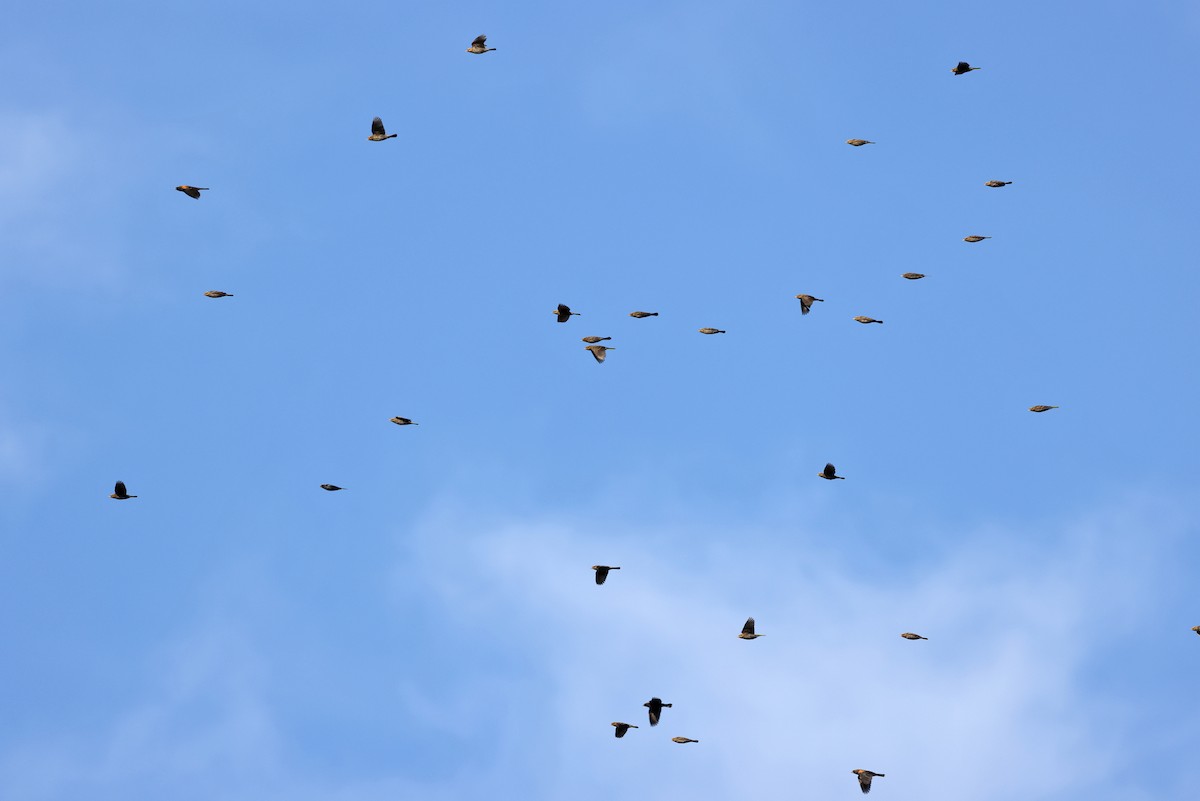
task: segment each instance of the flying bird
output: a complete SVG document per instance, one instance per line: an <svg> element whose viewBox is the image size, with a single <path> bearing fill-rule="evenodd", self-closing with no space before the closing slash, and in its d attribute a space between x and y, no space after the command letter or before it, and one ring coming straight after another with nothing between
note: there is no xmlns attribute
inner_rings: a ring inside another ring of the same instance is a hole
<svg viewBox="0 0 1200 801"><path fill-rule="evenodd" d="M1200 635L1200 625L1199 625L1192 627L1192 629L1191 630L1195 632L1199 635Z"/></svg>
<svg viewBox="0 0 1200 801"><path fill-rule="evenodd" d="M698 329L699 332L706 335L721 334L727 333L725 332L726 331L708 327L704 328Z"/></svg>
<svg viewBox="0 0 1200 801"><path fill-rule="evenodd" d="M985 182L985 186L989 187L998 188L1008 185L1012 184L1014 182L1008 181L1008 182L996 180L990 180Z"/></svg>
<svg viewBox="0 0 1200 801"><path fill-rule="evenodd" d="M639 728L638 726L622 722L612 722L611 725L616 728L614 733L616 738L623 738L630 728Z"/></svg>
<svg viewBox="0 0 1200 801"><path fill-rule="evenodd" d="M870 144L874 144L875 142L867 140L859 139L846 139L846 144L856 147L860 147L864 145Z"/></svg>
<svg viewBox="0 0 1200 801"><path fill-rule="evenodd" d="M817 475L827 480L841 479L845 481L844 477L836 475L836 469L832 463L827 463L822 472Z"/></svg>
<svg viewBox="0 0 1200 801"><path fill-rule="evenodd" d="M584 347L586 350L590 351L597 362L602 364L606 359L606 354L607 350L616 349L612 347L595 344Z"/></svg>
<svg viewBox="0 0 1200 801"><path fill-rule="evenodd" d="M654 316L660 316L657 312L653 313L642 311L635 311L631 312L629 316L639 319Z"/></svg>
<svg viewBox="0 0 1200 801"><path fill-rule="evenodd" d="M876 773L868 770L856 769L851 772L857 775L862 792L865 794L870 792L872 779L875 777L884 777L886 774Z"/></svg>
<svg viewBox="0 0 1200 801"><path fill-rule="evenodd" d="M749 617L746 621L741 632L738 636L741 639L751 640L765 635L755 633L755 621L753 617Z"/></svg>
<svg viewBox="0 0 1200 801"><path fill-rule="evenodd" d="M581 339L586 343L595 344L604 341L608 341L612 339L612 337L587 336Z"/></svg>
<svg viewBox="0 0 1200 801"><path fill-rule="evenodd" d="M413 420L405 417L395 416L397 417L390 418L390 422L400 426L417 425Z"/></svg>
<svg viewBox="0 0 1200 801"><path fill-rule="evenodd" d="M664 704L658 697L654 697L648 702L642 705L649 709L649 720L651 726L657 726L661 717L662 709L672 707L672 704Z"/></svg>
<svg viewBox="0 0 1200 801"><path fill-rule="evenodd" d="M963 241L970 243L974 243L979 242L993 237L988 236L970 235L971 236L964 237Z"/></svg>
<svg viewBox="0 0 1200 801"><path fill-rule="evenodd" d="M856 321L862 324L866 324L877 323L882 324L883 320L879 320L866 316L859 315L852 318Z"/></svg>
<svg viewBox="0 0 1200 801"><path fill-rule="evenodd" d="M982 69L978 67L972 67L966 62L960 61L951 71L956 75L960 75L968 73L967 72Z"/></svg>
<svg viewBox="0 0 1200 801"><path fill-rule="evenodd" d="M692 739L685 737L679 736L671 738L673 742L682 744L687 743L698 743L698 740Z"/></svg>
<svg viewBox="0 0 1200 801"><path fill-rule="evenodd" d="M214 298L233 297L232 294L214 290L205 292L204 295L209 298Z"/></svg>
<svg viewBox="0 0 1200 801"><path fill-rule="evenodd" d="M591 569L595 570L595 582L598 586L604 584L608 576L610 570L617 570L622 569L618 566L593 565Z"/></svg>
<svg viewBox="0 0 1200 801"><path fill-rule="evenodd" d="M907 272L901 275L903 278L911 280L918 280L926 277L925 274L918 273L912 272Z"/></svg>
<svg viewBox="0 0 1200 801"><path fill-rule="evenodd" d="M383 123L380 117L375 117L372 122L371 127L372 134L368 137L368 141L383 141L387 139L398 137L398 134L387 134Z"/></svg>
<svg viewBox="0 0 1200 801"><path fill-rule="evenodd" d="M899 635L902 637L909 640L927 640L928 638L919 635L911 632L906 632Z"/></svg>
<svg viewBox="0 0 1200 801"><path fill-rule="evenodd" d="M486 47L487 35L478 35L473 41L470 47L465 51L474 54L482 54L487 52L496 50L496 48L490 48Z"/></svg>
<svg viewBox="0 0 1200 801"><path fill-rule="evenodd" d="M564 323L568 321L571 316L580 316L579 313L575 313L571 311L569 306L559 303L554 312L557 317L557 322Z"/></svg>
<svg viewBox="0 0 1200 801"><path fill-rule="evenodd" d="M1059 408L1058 406L1040 405L1036 405L1028 408L1030 412L1041 413L1054 409Z"/></svg>
<svg viewBox="0 0 1200 801"><path fill-rule="evenodd" d="M120 500L124 500L132 498L136 498L139 496L130 495L127 493L126 484L122 481L117 481L114 488L114 492L110 494L109 498Z"/></svg>
<svg viewBox="0 0 1200 801"><path fill-rule="evenodd" d="M801 307L802 315L806 315L809 313L814 302L824 302L824 300L807 294L799 294L795 296L801 303Z"/></svg>
<svg viewBox="0 0 1200 801"><path fill-rule="evenodd" d="M194 187L186 185L181 185L176 187L176 190L182 192L192 198L199 199L202 191L210 191L206 188Z"/></svg>
<svg viewBox="0 0 1200 801"><path fill-rule="evenodd" d="M320 487L325 490L330 492L335 491L343 490L344 488L336 485L330 484L321 484Z"/></svg>

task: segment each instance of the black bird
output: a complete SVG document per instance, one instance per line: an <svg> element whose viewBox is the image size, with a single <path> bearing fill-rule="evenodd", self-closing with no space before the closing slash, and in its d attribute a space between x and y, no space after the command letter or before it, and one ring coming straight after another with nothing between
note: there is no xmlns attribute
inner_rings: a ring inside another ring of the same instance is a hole
<svg viewBox="0 0 1200 801"><path fill-rule="evenodd" d="M557 322L564 323L568 321L571 316L580 316L579 313L575 313L571 311L569 306L559 303L554 313L557 315Z"/></svg>
<svg viewBox="0 0 1200 801"><path fill-rule="evenodd" d="M593 565L592 568L595 572L595 582L598 586L604 584L608 576L609 571L615 569L617 570L622 569L618 566Z"/></svg>
<svg viewBox="0 0 1200 801"><path fill-rule="evenodd" d="M972 67L966 62L960 61L951 71L956 75L960 75L968 73L967 72L982 69L978 67Z"/></svg>
<svg viewBox="0 0 1200 801"><path fill-rule="evenodd" d="M828 480L840 479L844 481L844 477L838 476L836 474L836 469L832 463L827 463L824 469L818 476Z"/></svg>
<svg viewBox="0 0 1200 801"><path fill-rule="evenodd" d="M664 704L658 697L652 697L649 702L642 705L649 709L649 721L651 726L658 725L661 715L662 709L672 707L672 704Z"/></svg>
<svg viewBox="0 0 1200 801"><path fill-rule="evenodd" d="M109 497L113 499L122 500L139 497L127 494L126 486L123 481L116 481L114 491Z"/></svg>
<svg viewBox="0 0 1200 801"><path fill-rule="evenodd" d="M181 185L176 187L176 190L184 193L190 197L196 199L200 199L202 191L209 191L209 188L203 188L186 185Z"/></svg>
<svg viewBox="0 0 1200 801"><path fill-rule="evenodd" d="M630 728L639 728L638 726L622 722L614 722L610 724L616 729L614 733L616 738L622 738Z"/></svg>
<svg viewBox="0 0 1200 801"><path fill-rule="evenodd" d="M321 484L320 487L327 491L337 491L345 489L337 485L329 484Z"/></svg>
<svg viewBox="0 0 1200 801"><path fill-rule="evenodd" d="M398 136L397 134L387 134L383 123L380 117L375 117L372 122L371 128L372 134L368 137L368 141L383 141L387 139L394 138Z"/></svg>

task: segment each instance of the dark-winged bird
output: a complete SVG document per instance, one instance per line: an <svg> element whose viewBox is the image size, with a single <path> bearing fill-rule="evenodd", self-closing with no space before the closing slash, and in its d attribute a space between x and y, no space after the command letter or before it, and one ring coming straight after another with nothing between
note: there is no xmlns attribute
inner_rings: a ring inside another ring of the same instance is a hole
<svg viewBox="0 0 1200 801"><path fill-rule="evenodd" d="M345 489L337 485L329 484L321 484L320 487L327 491L337 491Z"/></svg>
<svg viewBox="0 0 1200 801"><path fill-rule="evenodd" d="M586 343L595 344L604 341L608 341L612 339L611 337L588 336L581 339Z"/></svg>
<svg viewBox="0 0 1200 801"><path fill-rule="evenodd" d="M851 772L858 776L860 787L864 794L870 792L872 779L875 777L884 777L886 774L875 773L868 770L856 769Z"/></svg>
<svg viewBox="0 0 1200 801"><path fill-rule="evenodd" d="M606 354L607 350L616 349L612 347L595 344L584 347L586 350L590 351L597 362L602 364L606 359Z"/></svg>
<svg viewBox="0 0 1200 801"><path fill-rule="evenodd" d="M882 320L878 320L867 316L860 315L853 318L856 321L862 324L866 324L877 323L881 324L884 322Z"/></svg>
<svg viewBox="0 0 1200 801"><path fill-rule="evenodd" d="M810 312L813 302L824 302L823 299L817 298L813 296L805 294L799 294L795 296L801 303L801 307L802 315L806 315Z"/></svg>
<svg viewBox="0 0 1200 801"><path fill-rule="evenodd" d="M867 140L859 139L850 139L846 140L846 144L856 147L860 147L864 145L870 144L874 144L875 142Z"/></svg>
<svg viewBox="0 0 1200 801"><path fill-rule="evenodd" d="M844 481L844 477L838 476L836 474L836 469L832 463L827 463L824 469L818 476L828 480L840 479Z"/></svg>
<svg viewBox="0 0 1200 801"><path fill-rule="evenodd" d="M654 697L642 705L649 709L649 721L651 726L656 726L659 722L663 708L667 708L672 707L672 704L664 704L658 697Z"/></svg>
<svg viewBox="0 0 1200 801"><path fill-rule="evenodd" d="M598 586L604 584L608 576L610 570L617 570L622 569L618 566L593 565L591 569L595 570L595 582Z"/></svg>
<svg viewBox="0 0 1200 801"><path fill-rule="evenodd" d="M970 243L974 243L979 242L993 237L988 236L970 235L971 236L964 237L963 241Z"/></svg>
<svg viewBox="0 0 1200 801"><path fill-rule="evenodd" d="M918 280L926 277L925 274L918 273L912 272L907 272L901 275L903 278L911 280Z"/></svg>
<svg viewBox="0 0 1200 801"><path fill-rule="evenodd" d="M1014 182L1008 181L1008 182L996 180L990 180L985 182L985 186L995 188L999 188L1008 185L1012 184Z"/></svg>
<svg viewBox="0 0 1200 801"><path fill-rule="evenodd" d="M233 297L232 294L214 290L205 292L204 295L209 298L214 298Z"/></svg>
<svg viewBox="0 0 1200 801"><path fill-rule="evenodd" d="M687 743L698 743L698 740L692 739L685 737L679 736L671 738L673 742L682 744Z"/></svg>
<svg viewBox="0 0 1200 801"><path fill-rule="evenodd" d="M657 312L653 313L642 311L635 311L631 312L629 316L639 319L654 316L660 316Z"/></svg>
<svg viewBox="0 0 1200 801"><path fill-rule="evenodd" d="M383 123L380 117L375 117L372 122L371 127L371 135L368 137L368 141L383 141L387 139L398 137L398 134L387 134Z"/></svg>
<svg viewBox="0 0 1200 801"><path fill-rule="evenodd" d="M706 335L721 334L727 333L723 330L717 329L709 327L698 329L699 332Z"/></svg>
<svg viewBox="0 0 1200 801"><path fill-rule="evenodd" d="M1059 408L1058 406L1040 405L1036 405L1029 408L1029 411L1037 413L1042 413L1054 409Z"/></svg>
<svg viewBox="0 0 1200 801"><path fill-rule="evenodd" d="M487 35L478 35L473 41L470 47L465 51L474 54L482 54L487 52L496 50L496 48L490 48L486 47Z"/></svg>
<svg viewBox="0 0 1200 801"><path fill-rule="evenodd" d="M630 728L639 728L638 726L622 722L612 722L611 724L615 729L615 738L622 738Z"/></svg>
<svg viewBox="0 0 1200 801"><path fill-rule="evenodd" d="M569 306L560 303L557 306L555 311L557 322L564 323L568 321L571 316L580 316L579 313L575 313L571 311Z"/></svg>
<svg viewBox="0 0 1200 801"><path fill-rule="evenodd" d="M927 640L928 638L922 636L911 632L906 632L899 635L903 638L910 640Z"/></svg>
<svg viewBox="0 0 1200 801"><path fill-rule="evenodd" d="M749 617L746 621L741 632L738 637L742 639L751 640L765 635L755 633L755 621L753 617Z"/></svg>
<svg viewBox="0 0 1200 801"><path fill-rule="evenodd" d="M951 71L956 75L960 75L968 73L967 72L982 69L978 67L972 67L966 62L960 61Z"/></svg>
<svg viewBox="0 0 1200 801"><path fill-rule="evenodd" d="M139 497L127 494L126 486L123 481L116 481L114 491L109 497L113 499L122 500Z"/></svg>
<svg viewBox="0 0 1200 801"><path fill-rule="evenodd" d="M203 188L186 185L181 185L176 187L176 190L182 192L192 198L199 199L202 191L209 191L209 188Z"/></svg>
<svg viewBox="0 0 1200 801"><path fill-rule="evenodd" d="M390 423L391 422L397 425L403 426L412 425L419 425L411 419L397 416L390 419Z"/></svg>

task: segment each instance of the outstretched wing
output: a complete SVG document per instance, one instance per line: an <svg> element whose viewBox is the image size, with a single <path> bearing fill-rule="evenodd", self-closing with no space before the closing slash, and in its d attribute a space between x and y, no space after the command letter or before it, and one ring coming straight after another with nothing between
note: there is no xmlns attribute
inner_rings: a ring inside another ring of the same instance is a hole
<svg viewBox="0 0 1200 801"><path fill-rule="evenodd" d="M386 135L386 131L383 123L380 117L375 117L372 122L371 129L372 135L381 136Z"/></svg>
<svg viewBox="0 0 1200 801"><path fill-rule="evenodd" d="M117 481L115 484L115 489L114 493L118 496L123 496L127 495L127 491L126 486L123 481Z"/></svg>
<svg viewBox="0 0 1200 801"><path fill-rule="evenodd" d="M609 572L609 567L598 567L595 574L595 581L598 586L604 584Z"/></svg>
<svg viewBox="0 0 1200 801"><path fill-rule="evenodd" d="M832 463L827 463L823 471L823 475L827 478L833 478L836 474L836 469Z"/></svg>
<svg viewBox="0 0 1200 801"><path fill-rule="evenodd" d="M592 346L589 346L588 350L590 350L596 361L600 363L604 362L606 358L606 348L603 346L596 345Z"/></svg>
<svg viewBox="0 0 1200 801"><path fill-rule="evenodd" d="M957 72L961 72L965 71L969 69L969 63L960 61L957 64L954 71Z"/></svg>
<svg viewBox="0 0 1200 801"><path fill-rule="evenodd" d="M479 47L481 48L486 46L487 36L485 35L479 35L474 39L472 43L472 47Z"/></svg>
<svg viewBox="0 0 1200 801"><path fill-rule="evenodd" d="M748 634L753 635L755 632L755 621L753 617L748 618L743 627L742 632L744 634Z"/></svg>

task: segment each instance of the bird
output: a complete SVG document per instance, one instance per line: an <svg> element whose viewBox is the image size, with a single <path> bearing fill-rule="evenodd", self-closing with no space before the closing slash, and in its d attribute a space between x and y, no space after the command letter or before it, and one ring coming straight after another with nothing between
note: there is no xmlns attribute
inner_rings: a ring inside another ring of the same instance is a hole
<svg viewBox="0 0 1200 801"><path fill-rule="evenodd" d="M1058 406L1040 405L1037 405L1029 407L1029 411L1037 413L1042 413L1054 409L1059 408Z"/></svg>
<svg viewBox="0 0 1200 801"><path fill-rule="evenodd" d="M654 316L660 316L657 312L653 313L642 311L635 311L631 312L629 316L635 318L639 319Z"/></svg>
<svg viewBox="0 0 1200 801"><path fill-rule="evenodd" d="M985 182L985 186L989 187L998 188L1003 187L1007 185L1014 183L1010 181L1007 182L996 180L990 180Z"/></svg>
<svg viewBox="0 0 1200 801"><path fill-rule="evenodd" d="M852 318L856 321L862 324L866 324L877 323L882 324L883 320L879 320L866 316L859 315Z"/></svg>
<svg viewBox="0 0 1200 801"><path fill-rule="evenodd" d="M601 363L605 362L607 350L616 349L611 347L595 344L591 345L587 345L585 349L590 351L597 362Z"/></svg>
<svg viewBox="0 0 1200 801"><path fill-rule="evenodd" d="M978 67L972 67L966 62L960 61L951 71L956 75L966 74L967 72L982 69Z"/></svg>
<svg viewBox="0 0 1200 801"><path fill-rule="evenodd" d="M207 188L194 187L187 185L181 185L176 187L176 190L182 192L192 198L197 199L201 197L200 192L210 190Z"/></svg>
<svg viewBox="0 0 1200 801"><path fill-rule="evenodd" d="M963 241L970 243L974 243L979 242L993 237L988 236L970 235L971 236L964 237Z"/></svg>
<svg viewBox="0 0 1200 801"><path fill-rule="evenodd" d="M380 117L374 117L371 126L372 134L368 137L368 141L383 141L387 139L398 137L398 134L387 134L383 123Z"/></svg>
<svg viewBox="0 0 1200 801"><path fill-rule="evenodd" d="M706 334L704 335L722 334L726 333L726 331L707 327L705 328L698 329L699 333Z"/></svg>
<svg viewBox="0 0 1200 801"><path fill-rule="evenodd" d="M209 298L215 298L232 297L235 295L221 291L214 290L205 292L204 295Z"/></svg>
<svg viewBox="0 0 1200 801"><path fill-rule="evenodd" d="M487 52L496 50L496 48L490 48L486 47L487 35L478 35L473 41L470 47L465 51L474 54L482 54Z"/></svg>
<svg viewBox="0 0 1200 801"><path fill-rule="evenodd" d="M911 280L918 280L926 277L925 274L918 273L912 272L907 272L901 275L903 278Z"/></svg>
<svg viewBox="0 0 1200 801"><path fill-rule="evenodd" d="M555 313L557 317L557 322L564 323L568 321L571 316L580 316L580 314L572 312L569 306L559 303L553 313Z"/></svg>
<svg viewBox="0 0 1200 801"><path fill-rule="evenodd" d="M639 728L638 726L622 722L612 722L611 725L616 728L614 733L616 738L622 738L630 728Z"/></svg>
<svg viewBox="0 0 1200 801"><path fill-rule="evenodd" d="M681 744L690 743L697 743L700 741L693 739L688 738L680 736L675 737L671 738L673 742Z"/></svg>
<svg viewBox="0 0 1200 801"><path fill-rule="evenodd" d="M1200 625L1195 626L1191 628L1193 629L1190 629L1199 635L1200 635Z"/></svg>
<svg viewBox="0 0 1200 801"><path fill-rule="evenodd" d="M330 484L321 484L320 487L325 490L330 492L335 491L343 490L344 488L336 485Z"/></svg>
<svg viewBox="0 0 1200 801"><path fill-rule="evenodd" d="M110 494L109 498L120 500L124 500L138 497L127 493L126 484L122 481L117 481L114 488L114 492Z"/></svg>
<svg viewBox="0 0 1200 801"><path fill-rule="evenodd" d="M928 638L919 635L911 632L906 632L899 635L903 638L910 640L927 640Z"/></svg>
<svg viewBox="0 0 1200 801"><path fill-rule="evenodd" d="M856 147L860 147L864 145L870 144L874 144L875 142L867 140L859 139L846 139L846 144Z"/></svg>
<svg viewBox="0 0 1200 801"><path fill-rule="evenodd" d="M741 632L738 636L741 639L751 640L765 635L755 633L755 621L753 617L749 617L746 621Z"/></svg>
<svg viewBox="0 0 1200 801"><path fill-rule="evenodd" d="M856 769L851 772L857 775L862 792L865 794L870 792L872 779L875 777L884 777L886 774L876 773L868 770Z"/></svg>
<svg viewBox="0 0 1200 801"><path fill-rule="evenodd" d="M806 315L810 312L813 302L824 302L824 300L807 294L799 294L795 296L801 303L801 307L802 315Z"/></svg>
<svg viewBox="0 0 1200 801"><path fill-rule="evenodd" d="M622 569L618 566L594 565L590 568L595 571L595 582L598 586L604 584L608 576L609 570L617 570Z"/></svg>
<svg viewBox="0 0 1200 801"><path fill-rule="evenodd" d="M817 475L827 480L841 479L845 481L844 477L838 476L836 474L836 469L832 463L827 463L822 472Z"/></svg>
<svg viewBox="0 0 1200 801"><path fill-rule="evenodd" d="M396 416L397 417L390 418L390 422L400 426L415 425L419 425L412 420L404 417Z"/></svg>
<svg viewBox="0 0 1200 801"><path fill-rule="evenodd" d="M586 343L595 344L602 341L608 341L612 339L612 337L587 336L580 339Z"/></svg>
<svg viewBox="0 0 1200 801"><path fill-rule="evenodd" d="M654 726L658 725L661 715L662 709L672 707L672 704L664 704L658 697L654 697L642 705L649 709L649 717L650 725Z"/></svg>

